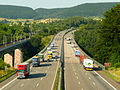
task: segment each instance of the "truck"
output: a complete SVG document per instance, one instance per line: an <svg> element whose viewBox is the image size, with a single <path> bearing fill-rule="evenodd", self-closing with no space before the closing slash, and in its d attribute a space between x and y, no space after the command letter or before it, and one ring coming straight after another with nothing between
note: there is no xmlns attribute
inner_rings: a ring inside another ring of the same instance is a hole
<svg viewBox="0 0 120 90"><path fill-rule="evenodd" d="M93 60L88 59L84 59L83 62L83 66L85 69L86 70L93 70Z"/></svg>
<svg viewBox="0 0 120 90"><path fill-rule="evenodd" d="M75 56L80 57L80 51L78 50L75 51Z"/></svg>
<svg viewBox="0 0 120 90"><path fill-rule="evenodd" d="M51 46L52 49L54 47L54 43L51 43L50 47Z"/></svg>
<svg viewBox="0 0 120 90"><path fill-rule="evenodd" d="M32 59L32 66L34 67L35 66L39 66L40 64L40 57L38 56L34 56Z"/></svg>
<svg viewBox="0 0 120 90"><path fill-rule="evenodd" d="M38 53L37 57L38 55L40 59L40 62L44 62L44 54Z"/></svg>
<svg viewBox="0 0 120 90"><path fill-rule="evenodd" d="M22 64L18 64L17 67L17 78L26 78L30 73L30 64L28 63L20 63Z"/></svg>
<svg viewBox="0 0 120 90"><path fill-rule="evenodd" d="M47 59L52 59L52 51L48 51L47 57L49 58Z"/></svg>

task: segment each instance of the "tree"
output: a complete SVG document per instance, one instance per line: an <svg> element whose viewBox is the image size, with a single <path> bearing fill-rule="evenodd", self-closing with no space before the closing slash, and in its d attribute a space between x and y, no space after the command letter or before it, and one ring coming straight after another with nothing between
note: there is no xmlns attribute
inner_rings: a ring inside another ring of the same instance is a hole
<svg viewBox="0 0 120 90"><path fill-rule="evenodd" d="M116 63L120 62L120 59L118 58L119 56L117 55L120 55L119 52L120 54L120 4L118 4L112 8L110 9L112 10L106 11L106 13L104 15L105 17L102 22L100 29L98 32L99 34L99 38L100 38L97 45L96 46L96 53L97 51L96 55L97 57L95 58L103 60L104 62L101 63L107 62L111 62L113 66Z"/></svg>

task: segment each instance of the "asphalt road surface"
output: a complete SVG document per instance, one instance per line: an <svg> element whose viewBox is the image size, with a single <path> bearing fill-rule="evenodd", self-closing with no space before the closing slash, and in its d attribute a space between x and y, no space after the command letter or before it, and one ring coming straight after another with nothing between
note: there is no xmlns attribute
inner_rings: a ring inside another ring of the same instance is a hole
<svg viewBox="0 0 120 90"><path fill-rule="evenodd" d="M42 62L39 67L31 67L30 75L25 79L16 79L16 78L11 81L7 84L3 86L0 90L52 90L53 88L55 77L56 72L57 70L57 66L58 68L60 58L58 58L58 61L56 61L53 59L50 60L50 62L47 62L47 56L47 52L45 52L45 60L46 62ZM62 39L61 39L63 35L66 32L64 31L59 33L55 36L55 37L53 41L54 44L56 41L56 46L52 49L53 53L53 57L55 57L55 55L59 55L57 56L60 57L61 51L61 47Z"/></svg>
<svg viewBox="0 0 120 90"><path fill-rule="evenodd" d="M86 71L80 63L79 58L80 57L75 57L75 53L73 48L72 48L71 44L67 44L65 39L64 41L64 52L65 54L64 53L65 68L64 66L65 70L65 86L66 90L113 90L117 89L115 88L110 84L109 86L109 83L108 83L101 78L96 71ZM71 33L70 33L66 35L65 38L70 37L72 37Z"/></svg>

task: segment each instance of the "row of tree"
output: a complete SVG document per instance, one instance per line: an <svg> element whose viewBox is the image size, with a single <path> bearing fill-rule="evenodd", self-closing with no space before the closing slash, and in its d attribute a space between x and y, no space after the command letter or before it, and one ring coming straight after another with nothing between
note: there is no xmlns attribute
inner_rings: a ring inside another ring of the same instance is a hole
<svg viewBox="0 0 120 90"><path fill-rule="evenodd" d="M76 31L75 34L75 39L79 45L83 48L84 48L84 50L96 60L101 63L104 64L105 62L109 63L107 62L111 63L111 65L116 67L120 67L120 10L119 12L120 8L120 4L119 4L115 6L110 10L108 12L107 10L104 16L106 17L101 21L103 22L99 21L95 21L91 22L86 25L81 25L79 31Z"/></svg>

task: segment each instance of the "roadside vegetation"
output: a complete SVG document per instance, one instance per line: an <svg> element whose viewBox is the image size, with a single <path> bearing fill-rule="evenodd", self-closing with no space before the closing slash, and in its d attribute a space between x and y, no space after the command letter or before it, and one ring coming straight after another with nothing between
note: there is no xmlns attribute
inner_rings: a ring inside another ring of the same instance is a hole
<svg viewBox="0 0 120 90"><path fill-rule="evenodd" d="M107 71L113 74L113 75L120 76L118 73L120 72L120 40L120 11L119 13L120 8L120 4L118 4L112 8L104 14L104 19L103 17L102 21L92 21L85 25L85 24L80 26L79 30L74 33L74 37L76 41L84 50L87 53L97 61L104 65L104 63L111 63L111 67L109 67L105 68L109 70Z"/></svg>

